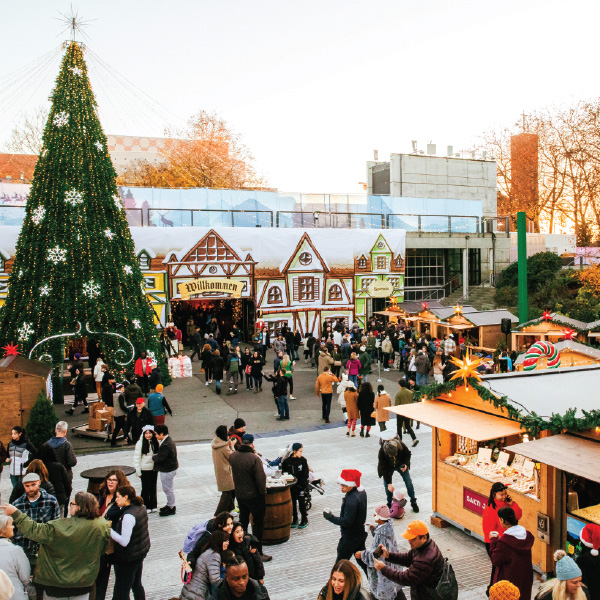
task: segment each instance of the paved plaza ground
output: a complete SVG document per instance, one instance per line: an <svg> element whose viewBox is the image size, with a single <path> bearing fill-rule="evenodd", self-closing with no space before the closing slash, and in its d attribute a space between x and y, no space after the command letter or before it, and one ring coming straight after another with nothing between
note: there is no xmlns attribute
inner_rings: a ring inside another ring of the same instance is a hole
<svg viewBox="0 0 600 600"><path fill-rule="evenodd" d="M325 480L325 496L313 495L313 507L309 515L310 526L304 530L292 530L291 540L281 546L265 547L274 560L266 564L265 584L272 600L315 600L319 590L326 582L336 554L339 529L322 518L322 511L328 508L338 515L342 496L336 481L342 468L356 468L363 473L363 485L368 493L369 519L374 507L385 500L382 482L377 476L376 468L379 439L375 434L370 439L345 437L341 411L334 400L332 412L333 425L323 426L320 419L320 403L314 395L315 370L304 365L303 360L295 369L296 401L291 401L291 421L282 423L274 419L275 409L269 384L265 383L262 394L253 394L243 391L234 396L217 395L197 377L177 380L165 392L174 411L174 417L166 419L174 438L179 444L180 469L176 478L177 515L165 518L150 514L151 550L144 564L144 582L148 600L168 600L180 593L180 565L177 554L191 526L211 516L218 501L210 445L205 440L212 439L215 427L220 424L231 424L238 415L248 422L247 430L258 434L255 446L261 454L273 459L289 442L302 441L311 469ZM482 542L450 526L445 529L432 528L432 536L453 565L459 582L461 600L483 599L490 574L490 564ZM421 510L417 517L429 523L431 512L431 430L423 425L417 433L421 443L413 449L412 476ZM93 440L78 439L69 434L79 452L83 452L75 469L74 490L86 489L86 481L80 477L81 471L94 466L132 464L132 451L128 448L110 452L106 445ZM414 514L409 507L405 519L396 522L396 535L401 549L408 549L408 543L399 537ZM381 373L389 393L395 393L399 373ZM1 482L2 498L8 497L10 483L6 475ZM71 426L83 421L83 417L77 415L69 420ZM159 489L159 506L166 500ZM139 491L139 481L134 475L132 482ZM194 362L194 372L200 369Z"/></svg>

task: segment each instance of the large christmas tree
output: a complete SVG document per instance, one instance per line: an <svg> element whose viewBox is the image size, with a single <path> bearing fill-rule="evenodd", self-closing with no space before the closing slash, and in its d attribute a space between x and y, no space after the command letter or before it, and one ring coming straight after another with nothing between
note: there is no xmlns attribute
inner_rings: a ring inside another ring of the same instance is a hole
<svg viewBox="0 0 600 600"><path fill-rule="evenodd" d="M131 346L115 333L130 341L137 353L146 350L161 358L151 304L144 292L143 278L135 254L125 212L116 185L116 174L108 152L106 139L97 114L97 106L88 77L81 44L69 41L51 99L52 105L43 136L43 148L37 163L10 277L8 298L0 313L0 344L15 342L26 357L35 344L46 338L76 331L81 323L80 336L99 340L110 366L125 365L131 369ZM61 361L65 338L57 337L36 348L35 356L47 355L56 364ZM99 334L91 335L88 329Z"/></svg>

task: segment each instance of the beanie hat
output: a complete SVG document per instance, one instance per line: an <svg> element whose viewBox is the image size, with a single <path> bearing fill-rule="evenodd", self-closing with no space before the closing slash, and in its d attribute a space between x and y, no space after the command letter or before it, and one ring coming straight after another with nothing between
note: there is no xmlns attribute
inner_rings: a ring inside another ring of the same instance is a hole
<svg viewBox="0 0 600 600"><path fill-rule="evenodd" d="M565 581L577 578L582 576L582 571L574 560L566 554L565 550L557 550L554 554L554 559L556 563L555 571L557 579L561 581Z"/></svg>
<svg viewBox="0 0 600 600"><path fill-rule="evenodd" d="M598 556L599 552L600 544L600 526L593 524L586 524L581 532L580 537L582 543L589 548L591 548L591 556Z"/></svg>
<svg viewBox="0 0 600 600"><path fill-rule="evenodd" d="M236 418L234 422L234 429L239 429L246 426L246 422L241 418Z"/></svg>
<svg viewBox="0 0 600 600"><path fill-rule="evenodd" d="M295 451L293 452L300 450L303 446L301 443L297 442L292 444L292 451Z"/></svg>
<svg viewBox="0 0 600 600"><path fill-rule="evenodd" d="M512 583L506 580L501 580L492 586L489 590L489 596L490 600L518 600L520 597L520 590Z"/></svg>
<svg viewBox="0 0 600 600"><path fill-rule="evenodd" d="M345 486L352 487L356 487L360 491L365 491L360 485L361 474L358 470L352 469L347 469L342 471L340 477L338 477L338 483Z"/></svg>
<svg viewBox="0 0 600 600"><path fill-rule="evenodd" d="M387 521L391 518L390 514L390 510L386 504L381 504L376 506L374 510L374 518L380 520Z"/></svg>
<svg viewBox="0 0 600 600"><path fill-rule="evenodd" d="M79 360L81 356L81 354L79 353L75 353L74 356L75 359Z"/></svg>
<svg viewBox="0 0 600 600"><path fill-rule="evenodd" d="M7 574L2 570L0 570L0 600L11 600L15 591L15 588Z"/></svg>
<svg viewBox="0 0 600 600"><path fill-rule="evenodd" d="M157 384L155 388L155 391L159 393L163 391L164 387L162 384Z"/></svg>

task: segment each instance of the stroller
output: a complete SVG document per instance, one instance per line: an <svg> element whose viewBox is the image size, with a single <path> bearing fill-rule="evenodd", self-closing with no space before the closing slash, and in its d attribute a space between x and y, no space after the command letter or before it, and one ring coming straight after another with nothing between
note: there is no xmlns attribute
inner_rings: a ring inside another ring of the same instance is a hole
<svg viewBox="0 0 600 600"><path fill-rule="evenodd" d="M273 460L269 460L259 455L263 463L267 475L276 475L281 473L280 468L282 462L292 454L292 443L290 443L284 449L280 450L278 457ZM307 487L305 499L307 511L311 509L312 504L311 491L317 491L320 495L324 495L324 479L316 477L309 464L309 482Z"/></svg>

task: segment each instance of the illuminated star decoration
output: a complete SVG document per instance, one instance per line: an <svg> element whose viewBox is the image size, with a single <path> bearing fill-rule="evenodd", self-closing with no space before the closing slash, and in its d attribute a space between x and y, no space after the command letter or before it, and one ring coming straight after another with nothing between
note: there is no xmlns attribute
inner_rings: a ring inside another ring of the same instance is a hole
<svg viewBox="0 0 600 600"><path fill-rule="evenodd" d="M423 310L427 310L428 306L427 302L422 302L422 304L421 305Z"/></svg>
<svg viewBox="0 0 600 600"><path fill-rule="evenodd" d="M542 315L541 318L542 320L547 321L551 321L552 319L552 314L549 310L545 310Z"/></svg>
<svg viewBox="0 0 600 600"><path fill-rule="evenodd" d="M2 348L5 352L5 357L10 356L16 356L20 354L21 354L18 350L18 345L14 344L8 344Z"/></svg>
<svg viewBox="0 0 600 600"><path fill-rule="evenodd" d="M96 141L94 144L99 151L102 151L104 148L103 144L99 141Z"/></svg>
<svg viewBox="0 0 600 600"><path fill-rule="evenodd" d="M563 329L562 332L563 340L574 340L577 332L573 329L567 327L567 328Z"/></svg>
<svg viewBox="0 0 600 600"><path fill-rule="evenodd" d="M468 392L468 379L472 377L481 382L481 378L476 369L482 361L483 359L479 358L472 360L468 353L463 360L454 357L450 357L451 362L459 368L454 373L450 380L462 378Z"/></svg>
<svg viewBox="0 0 600 600"><path fill-rule="evenodd" d="M454 313L458 315L459 315L462 313L463 307L458 304L454 307Z"/></svg>

